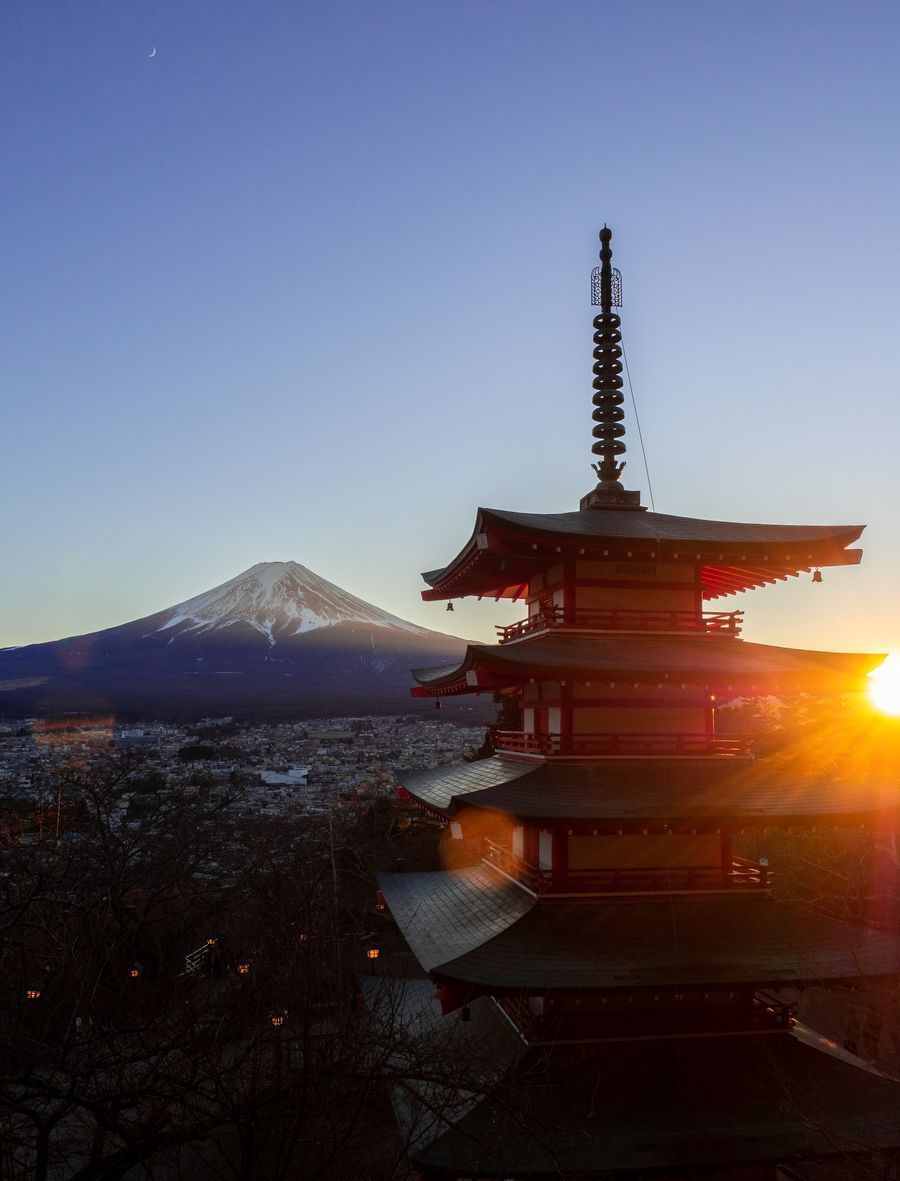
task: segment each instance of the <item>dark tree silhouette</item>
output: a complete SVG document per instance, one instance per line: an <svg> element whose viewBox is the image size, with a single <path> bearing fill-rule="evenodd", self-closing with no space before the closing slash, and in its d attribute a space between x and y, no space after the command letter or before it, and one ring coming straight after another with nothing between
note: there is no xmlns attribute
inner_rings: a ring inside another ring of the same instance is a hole
<svg viewBox="0 0 900 1181"><path fill-rule="evenodd" d="M53 793L60 823L39 823L24 809L7 809L0 836L0 1176L11 1181L57 1178L98 1181L124 1177L323 1178L383 1179L406 1175L403 1150L388 1101L388 1086L408 1086L421 1076L451 1095L461 1082L438 1034L423 1045L397 1020L373 1023L360 1004L360 974L382 972L381 996L393 986L386 978L391 921L375 909L373 867L393 866L401 852L416 861L436 845L436 832L400 831L386 800L351 801L330 817L263 819L250 815L236 790L175 789L147 776L137 761L107 755L87 768L70 768ZM385 947L379 962L366 953Z"/></svg>

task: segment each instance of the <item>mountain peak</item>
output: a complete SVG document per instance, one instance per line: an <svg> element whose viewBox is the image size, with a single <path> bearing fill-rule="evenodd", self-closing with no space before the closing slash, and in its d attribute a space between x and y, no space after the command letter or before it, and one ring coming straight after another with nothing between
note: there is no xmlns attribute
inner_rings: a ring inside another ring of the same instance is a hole
<svg viewBox="0 0 900 1181"><path fill-rule="evenodd" d="M165 610L94 633L0 652L0 711L19 716L111 712L124 716L186 719L215 715L274 718L416 712L432 704L409 698L410 667L432 667L460 661L467 644L461 639L411 624L347 592L295 561L261 562L216 587Z"/></svg>
<svg viewBox="0 0 900 1181"><path fill-rule="evenodd" d="M222 584L163 612L164 621L157 631L178 634L189 632L200 633L224 629L239 624L248 625L265 635L272 647L281 639L345 622L364 623L375 627L396 628L415 634L426 635L428 630L402 620L347 592L295 561L261 562Z"/></svg>

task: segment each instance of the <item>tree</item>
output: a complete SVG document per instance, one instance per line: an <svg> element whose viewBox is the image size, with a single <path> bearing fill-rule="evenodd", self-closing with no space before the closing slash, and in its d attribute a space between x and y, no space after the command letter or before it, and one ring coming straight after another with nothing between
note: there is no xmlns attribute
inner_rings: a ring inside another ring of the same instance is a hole
<svg viewBox="0 0 900 1181"><path fill-rule="evenodd" d="M468 756L468 761L476 761L491 757L495 751L495 740L498 733L507 730L515 731L521 729L521 716L518 698L510 694L496 693L493 698L497 706L497 712L495 720L486 729L482 744Z"/></svg>
<svg viewBox="0 0 900 1181"><path fill-rule="evenodd" d="M227 1178L388 1178L406 1166L387 1102L386 1080L449 1073L435 1041L425 1050L395 1022L388 1038L359 1007L359 972L372 966L365 953L389 938L386 918L374 909L373 866L394 863L405 839L384 801L357 801L329 817L257 818L236 790L202 794L143 778L140 761L108 754L86 766L70 768L58 785L62 835L29 835L26 816L7 813L0 850L0 1145L0 1175L10 1181L39 1181L60 1176L86 1181L153 1175L163 1165L166 1178L206 1175Z"/></svg>

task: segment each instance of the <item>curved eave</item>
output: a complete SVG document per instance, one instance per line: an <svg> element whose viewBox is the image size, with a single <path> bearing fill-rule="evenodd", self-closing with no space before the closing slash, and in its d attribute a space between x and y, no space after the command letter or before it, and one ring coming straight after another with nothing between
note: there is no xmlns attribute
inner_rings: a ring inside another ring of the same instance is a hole
<svg viewBox="0 0 900 1181"><path fill-rule="evenodd" d="M900 974L900 945L894 936L789 906L761 892L668 897L596 897L585 901L539 900L482 866L463 870L428 873L379 875L379 886L400 930L424 970L443 980L499 991L588 989L602 991L677 986L785 985Z"/></svg>
<svg viewBox="0 0 900 1181"><path fill-rule="evenodd" d="M673 679L723 692L787 691L844 692L863 690L868 674L885 659L885 654L839 653L784 648L713 636L683 637L588 637L551 633L508 645L469 645L460 665L411 670L418 685L410 691L417 697L433 697L516 688L533 679L619 680L649 685Z"/></svg>
<svg viewBox="0 0 900 1181"><path fill-rule="evenodd" d="M846 548L861 536L864 526L785 526L761 525L598 510L556 515L514 514L479 508L472 537L447 567L422 574L430 589L421 592L426 602L470 595L514 599L522 595L535 570L566 557L644 561L679 561L700 565L704 599L711 599L754 589L821 567L859 564L862 551ZM603 531L603 524L615 523L616 528Z"/></svg>
<svg viewBox="0 0 900 1181"><path fill-rule="evenodd" d="M530 1181L558 1177L736 1176L772 1173L774 1161L793 1163L805 1174L810 1160L846 1160L857 1153L893 1150L900 1146L900 1090L897 1083L812 1047L787 1034L765 1037L720 1036L693 1040L664 1039L601 1045L594 1054L582 1054L574 1071L570 1055L546 1059L541 1074L528 1069L510 1073L503 1088L477 1103L468 1092L457 1092L463 1115L451 1122L435 1116L432 1094L415 1109L419 1122L412 1122L406 1090L395 1099L402 1126L417 1136L410 1156L423 1171L432 1170L435 1176L480 1179L515 1176ZM490 1010L474 1003L468 1022L459 1025L473 1044L493 1045L491 1025L476 1026Z"/></svg>
<svg viewBox="0 0 900 1181"><path fill-rule="evenodd" d="M885 775L835 780L830 767L812 768L807 757L765 758L747 764L726 766L720 761L701 758L667 763L612 760L596 766L534 765L496 755L488 759L415 773L398 773L398 780L419 806L444 819L461 818L465 836L465 818L479 809L531 824L566 822L589 830L606 825L615 830L639 831L665 823L669 828L766 826L865 825L893 831L900 822L900 790L894 778Z"/></svg>

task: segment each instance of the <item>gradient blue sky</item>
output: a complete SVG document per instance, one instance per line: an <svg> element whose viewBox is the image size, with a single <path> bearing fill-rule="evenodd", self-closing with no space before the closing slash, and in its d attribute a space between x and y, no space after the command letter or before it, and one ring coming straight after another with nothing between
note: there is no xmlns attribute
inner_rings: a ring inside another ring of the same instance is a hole
<svg viewBox="0 0 900 1181"><path fill-rule="evenodd" d="M893 2L617 2L299 3L295 0L6 0L0 11L0 197L4 279L0 289L3 519L0 644L26 643L111 626L197 594L258 561L295 559L368 600L424 625L485 637L517 608L462 604L454 617L420 601L418 571L445 563L468 536L477 505L546 512L571 510L590 485L590 273L604 220L614 228L615 261L624 274L623 326L658 511L741 520L868 523L863 566L719 603L749 608L747 638L820 647L900 649L900 330L899 6ZM629 411L629 486L648 487Z"/></svg>

